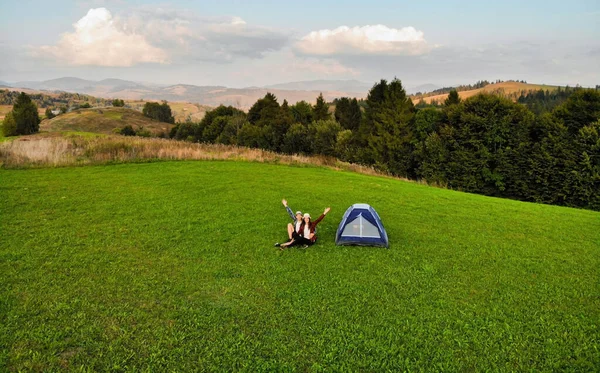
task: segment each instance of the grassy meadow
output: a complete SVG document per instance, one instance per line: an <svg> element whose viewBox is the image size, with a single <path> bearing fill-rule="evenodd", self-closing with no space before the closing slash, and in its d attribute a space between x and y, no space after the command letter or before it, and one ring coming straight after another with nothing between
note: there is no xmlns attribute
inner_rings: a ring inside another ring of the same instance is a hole
<svg viewBox="0 0 600 373"><path fill-rule="evenodd" d="M392 179L314 167L223 161L183 161L0 171L0 370L12 371L472 371L597 371L600 366L600 216L597 212L525 203L467 194ZM390 238L390 249L334 246L334 233L346 208L356 202L370 203L379 212ZM284 239L288 217L280 201L286 197L292 209L305 211L317 216L327 205L333 208L319 227L319 243L307 249L275 250L273 243Z"/></svg>
<svg viewBox="0 0 600 373"><path fill-rule="evenodd" d="M531 92L540 90L551 91L558 89L558 86L539 84L534 84L509 81L510 82L505 82L490 84L482 88L481 88L458 92L460 98L464 100L480 93L503 94L511 94L523 92ZM447 92L446 94L435 95L431 94L427 94L420 96L416 96L412 99L415 103L422 99L427 103L431 103L432 101L443 102L448 96Z"/></svg>
<svg viewBox="0 0 600 373"><path fill-rule="evenodd" d="M79 109L68 113L59 115L52 119L48 120L43 120L40 124L40 130L44 132L61 132L68 131L87 132L109 134L115 130L120 129L127 125L131 125L136 130L143 128L155 134L161 132L168 133L172 126L171 124L156 121L144 116L142 113L131 109L114 107L106 108Z"/></svg>

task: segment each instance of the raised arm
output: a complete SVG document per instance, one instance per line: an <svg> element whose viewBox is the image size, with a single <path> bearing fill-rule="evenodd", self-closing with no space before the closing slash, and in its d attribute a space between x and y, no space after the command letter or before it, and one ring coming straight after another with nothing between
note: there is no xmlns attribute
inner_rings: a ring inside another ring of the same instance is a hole
<svg viewBox="0 0 600 373"><path fill-rule="evenodd" d="M294 214L290 207L288 206L287 202L288 201L284 199L283 198L282 203L285 207L288 213L291 218L291 219L295 221L296 219Z"/></svg>
<svg viewBox="0 0 600 373"><path fill-rule="evenodd" d="M313 225L315 226L323 220L326 215L330 210L330 207L327 207L322 214L314 221Z"/></svg>

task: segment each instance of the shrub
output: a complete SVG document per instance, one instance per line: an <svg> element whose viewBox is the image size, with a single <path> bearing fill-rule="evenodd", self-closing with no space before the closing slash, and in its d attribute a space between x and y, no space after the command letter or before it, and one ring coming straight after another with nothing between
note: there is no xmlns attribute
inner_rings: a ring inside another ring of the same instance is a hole
<svg viewBox="0 0 600 373"><path fill-rule="evenodd" d="M126 136L135 136L136 134L136 132L131 125L126 125L120 130L120 134Z"/></svg>
<svg viewBox="0 0 600 373"><path fill-rule="evenodd" d="M48 107L45 112L45 115L47 119L51 119L55 117L55 116L52 112L51 108L49 107Z"/></svg>
<svg viewBox="0 0 600 373"><path fill-rule="evenodd" d="M17 134L17 128L16 123L14 119L12 111L6 114L3 122L2 131L4 136L16 136Z"/></svg>
<svg viewBox="0 0 600 373"><path fill-rule="evenodd" d="M312 146L314 153L329 156L334 156L338 133L341 131L341 127L339 123L334 120L321 120L314 122L309 126L310 136L312 140Z"/></svg>
<svg viewBox="0 0 600 373"><path fill-rule="evenodd" d="M114 99L112 102L112 106L117 107L124 107L125 103L124 104L124 100L120 99Z"/></svg>
<svg viewBox="0 0 600 373"><path fill-rule="evenodd" d="M290 154L299 153L310 153L311 147L308 129L300 123L296 123L291 126L289 130L284 137L284 139L282 148L283 152Z"/></svg>
<svg viewBox="0 0 600 373"><path fill-rule="evenodd" d="M148 130L143 128L144 127L140 127L136 132L135 130L135 135L141 137L152 137L152 133Z"/></svg>

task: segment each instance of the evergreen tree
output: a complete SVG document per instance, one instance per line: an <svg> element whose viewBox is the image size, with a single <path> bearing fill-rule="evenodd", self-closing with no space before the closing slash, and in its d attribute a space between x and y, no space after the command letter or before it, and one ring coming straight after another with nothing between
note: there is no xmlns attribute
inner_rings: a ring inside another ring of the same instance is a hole
<svg viewBox="0 0 600 373"><path fill-rule="evenodd" d="M302 125L308 126L313 120L313 114L311 105L305 101L299 101L294 105L290 107L294 122L304 124Z"/></svg>
<svg viewBox="0 0 600 373"><path fill-rule="evenodd" d="M280 106L275 95L271 93L267 93L264 98L259 99L250 109L248 112L247 118L250 123L262 127L267 125L271 125L279 114L280 110Z"/></svg>
<svg viewBox="0 0 600 373"><path fill-rule="evenodd" d="M580 129L588 125L597 121L600 116L600 92L592 89L577 89L569 98L565 103L557 108L554 113L554 116L561 120L573 136L577 134Z"/></svg>
<svg viewBox="0 0 600 373"><path fill-rule="evenodd" d="M347 97L343 97L336 101L336 106L334 114L335 119L339 122L343 129L348 129L354 131L358 130L362 117L362 112L356 98L352 99Z"/></svg>
<svg viewBox="0 0 600 373"><path fill-rule="evenodd" d="M345 124L347 123L346 115L349 111L350 103L350 98L346 97L342 97L334 101L335 107L334 116L335 120L339 122L342 127L346 128Z"/></svg>
<svg viewBox="0 0 600 373"><path fill-rule="evenodd" d="M313 107L312 114L313 112L313 120L316 121L322 120L326 120L330 118L329 109L329 108L323 97L322 93L320 93L316 101L316 103Z"/></svg>
<svg viewBox="0 0 600 373"><path fill-rule="evenodd" d="M287 133L285 134L282 147L283 152L290 154L298 154L302 153L306 154L310 154L311 150L311 146L309 136L309 132L307 128L303 125L298 123L292 125Z"/></svg>
<svg viewBox="0 0 600 373"><path fill-rule="evenodd" d="M397 175L410 176L413 171L411 165L411 150L412 133L411 122L414 116L414 107L401 84L400 80L395 79L389 84L384 80L372 88L367 99L366 123L372 131L368 141L371 150L374 163L379 167Z"/></svg>
<svg viewBox="0 0 600 373"><path fill-rule="evenodd" d="M450 91L447 98L444 102L444 106L447 106L459 104L461 101L460 96L459 98L458 92L454 89Z"/></svg>
<svg viewBox="0 0 600 373"><path fill-rule="evenodd" d="M341 130L341 127L339 123L331 119L324 121L322 120L313 122L309 127L309 131L312 148L313 153L329 156L334 156L336 148L338 134Z"/></svg>
<svg viewBox="0 0 600 373"><path fill-rule="evenodd" d="M519 170L513 168L520 160L520 144L526 142L527 136L533 117L524 107L504 98L488 94L479 94L460 104L450 106L447 111L449 128L444 139L450 152L446 173L449 186L466 191L499 196L506 194L507 185L513 185L520 177ZM508 169L513 170L509 176Z"/></svg>
<svg viewBox="0 0 600 373"><path fill-rule="evenodd" d="M22 91L13 106L12 113L16 126L16 134L21 135L27 135L35 133L39 131L39 126L40 120L36 105L32 101L30 97Z"/></svg>

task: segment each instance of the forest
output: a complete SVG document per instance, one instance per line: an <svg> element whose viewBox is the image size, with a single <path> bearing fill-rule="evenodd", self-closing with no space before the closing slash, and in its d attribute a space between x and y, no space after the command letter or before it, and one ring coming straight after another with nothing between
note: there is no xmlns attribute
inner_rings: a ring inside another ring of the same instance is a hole
<svg viewBox="0 0 600 373"><path fill-rule="evenodd" d="M255 103L247 113L230 106L221 106L207 113L201 122L177 123L170 133L171 138L195 142L230 144L287 153L312 154L335 157L345 161L371 166L389 174L461 191L534 202L600 210L600 93L598 89L571 88L551 93L542 92L522 95L516 101L493 94L480 94L462 101L454 89L441 106L416 107L397 78L389 82L384 79L374 85L363 102L349 98L336 99L334 110L320 95L314 105L302 101L290 106L285 100L280 104L275 96L269 93Z"/></svg>

